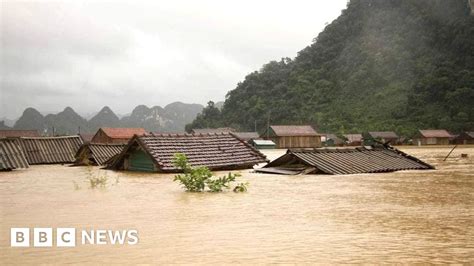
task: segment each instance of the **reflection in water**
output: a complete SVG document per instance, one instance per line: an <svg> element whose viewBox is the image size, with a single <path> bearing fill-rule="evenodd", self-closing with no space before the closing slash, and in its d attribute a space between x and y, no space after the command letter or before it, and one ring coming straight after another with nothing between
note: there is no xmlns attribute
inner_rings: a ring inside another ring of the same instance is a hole
<svg viewBox="0 0 474 266"><path fill-rule="evenodd" d="M57 165L34 166L27 170L0 173L1 226L0 231L0 263L80 263L89 262L112 263L197 263L348 262L355 263L384 261L389 262L469 262L474 260L474 147L458 148L447 162L441 161L448 151L449 147L423 148L408 147L403 150L435 165L439 169L434 171L410 171L382 174L370 174L343 176L287 176L256 174L244 171L241 179L250 183L248 193L185 193L172 179L172 175L116 172L94 169L96 173L107 174L109 182L106 189L89 189L86 178L88 174L86 167L69 167ZM9 248L9 231L11 227L74 227L78 229L138 229L141 242L134 246L106 246L80 245L74 248ZM271 160L283 151L268 151ZM468 153L470 157L461 159L459 153ZM81 188L76 190L72 181L77 182ZM120 182L114 185L117 176Z"/></svg>

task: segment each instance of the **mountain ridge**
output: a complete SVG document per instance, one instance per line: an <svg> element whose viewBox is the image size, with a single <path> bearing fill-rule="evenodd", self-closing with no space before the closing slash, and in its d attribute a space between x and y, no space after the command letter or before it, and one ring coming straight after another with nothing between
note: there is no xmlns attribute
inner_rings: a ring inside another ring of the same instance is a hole
<svg viewBox="0 0 474 266"><path fill-rule="evenodd" d="M258 130L262 132L268 123L281 124L311 124L327 132L346 133L380 130L393 130L405 135L412 135L420 128L443 128L456 132L474 129L474 32L474 20L467 0L389 0L385 1L369 0L351 0L338 18L331 23L314 39L313 43L302 49L294 59L286 58L265 64L260 70L250 73L232 90L227 93L225 102L221 112L211 103L186 129L228 126L242 130L252 130L257 123Z"/></svg>
<svg viewBox="0 0 474 266"><path fill-rule="evenodd" d="M151 132L157 131L162 132L183 132L186 124L192 121L203 108L201 104L188 104L180 102L174 102L167 105L163 108L159 106L154 106L150 108L144 105L140 105L134 108L130 115L119 118L110 107L106 106L102 107L94 116L87 120L80 115L71 107L67 107L62 111L55 114L42 115L39 111L31 107L26 108L21 116L14 124L13 129L35 129L46 135L62 135L82 133L95 133L99 127L142 127ZM10 128L1 122L1 128L6 129Z"/></svg>

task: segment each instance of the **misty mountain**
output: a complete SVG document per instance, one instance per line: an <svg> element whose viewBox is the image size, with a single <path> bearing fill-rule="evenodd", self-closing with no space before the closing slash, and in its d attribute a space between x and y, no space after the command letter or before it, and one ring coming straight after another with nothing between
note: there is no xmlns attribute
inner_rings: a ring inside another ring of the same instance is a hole
<svg viewBox="0 0 474 266"><path fill-rule="evenodd" d="M90 130L93 132L97 131L100 127L120 127L120 120L116 114L107 106L105 106L95 115L90 119L88 125Z"/></svg>
<svg viewBox="0 0 474 266"><path fill-rule="evenodd" d="M228 126L250 131L256 122L262 132L268 122L276 124L315 124L323 131L342 133L385 130L394 130L405 135L411 135L419 128L443 128L457 132L474 128L474 18L467 0L351 0L345 10L315 38L312 44L301 50L294 59L286 58L266 64L259 70L249 74L236 87L228 93L222 111L210 105L187 129L214 126Z"/></svg>
<svg viewBox="0 0 474 266"><path fill-rule="evenodd" d="M12 128L5 124L5 121L4 121L0 121L0 130L1 130L11 129Z"/></svg>
<svg viewBox="0 0 474 266"><path fill-rule="evenodd" d="M120 119L109 107L105 106L89 120L83 118L71 108L67 107L61 112L44 116L34 108L27 108L14 125L14 129L36 129L47 134L53 134L53 128L56 135L76 134L80 131L82 133L95 133L99 127L144 127L147 131L160 132L183 132L186 124L191 122L204 107L198 104L188 104L176 102L168 105L164 108L157 106L150 108L144 105L140 105L135 108L131 114ZM0 126L7 128L3 123Z"/></svg>

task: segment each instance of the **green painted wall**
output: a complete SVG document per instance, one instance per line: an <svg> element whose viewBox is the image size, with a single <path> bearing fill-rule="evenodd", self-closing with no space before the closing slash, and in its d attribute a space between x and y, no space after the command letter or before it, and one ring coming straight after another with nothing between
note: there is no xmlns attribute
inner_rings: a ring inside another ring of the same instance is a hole
<svg viewBox="0 0 474 266"><path fill-rule="evenodd" d="M130 159L130 165L129 170L134 171L144 171L153 172L154 170L154 166L153 162L149 156L145 152L141 150L138 150L130 154L129 161Z"/></svg>

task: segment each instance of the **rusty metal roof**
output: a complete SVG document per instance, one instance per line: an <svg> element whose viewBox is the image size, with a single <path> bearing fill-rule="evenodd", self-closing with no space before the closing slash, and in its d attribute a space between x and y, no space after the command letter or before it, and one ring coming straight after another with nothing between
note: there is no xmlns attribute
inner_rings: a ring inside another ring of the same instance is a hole
<svg viewBox="0 0 474 266"><path fill-rule="evenodd" d="M39 137L40 135L38 131L36 130L0 130L0 138L5 137Z"/></svg>
<svg viewBox="0 0 474 266"><path fill-rule="evenodd" d="M84 159L88 160L92 159L91 163L98 165L105 165L105 163L113 157L121 152L126 145L127 144L111 144L91 143L83 144L78 151L76 155L76 163L80 163L84 161Z"/></svg>
<svg viewBox="0 0 474 266"><path fill-rule="evenodd" d="M27 158L28 164L43 164L66 163L73 163L75 160L75 155L83 143L81 138L78 136L64 136L60 137L50 137L20 138L20 145Z"/></svg>
<svg viewBox="0 0 474 266"><path fill-rule="evenodd" d="M103 128L98 129L103 131L108 137L118 139L129 139L133 137L135 135L139 135L146 134L146 130L143 128L111 128L103 127Z"/></svg>
<svg viewBox="0 0 474 266"><path fill-rule="evenodd" d="M241 139L245 141L248 141L253 139L257 139L259 138L259 134L256 132L234 132L232 133Z"/></svg>
<svg viewBox="0 0 474 266"><path fill-rule="evenodd" d="M180 171L172 163L175 153L182 153L186 155L189 163L193 166L205 166L213 170L225 170L251 168L253 165L267 161L265 156L257 150L231 133L210 133L208 134L161 134L157 135L153 134L149 135L135 136L129 143L119 156L111 163L110 168L117 169L123 169L124 156L134 147L139 146L149 154L159 170L165 172L173 172Z"/></svg>
<svg viewBox="0 0 474 266"><path fill-rule="evenodd" d="M453 137L449 132L443 129L440 129L436 130L419 130L420 135L426 138L449 138Z"/></svg>
<svg viewBox="0 0 474 266"><path fill-rule="evenodd" d="M319 134L309 125L272 125L270 127L277 137L278 136L318 136Z"/></svg>
<svg viewBox="0 0 474 266"><path fill-rule="evenodd" d="M0 170L10 170L20 168L28 168L29 166L25 156L19 144L17 139L0 139Z"/></svg>
<svg viewBox="0 0 474 266"><path fill-rule="evenodd" d="M349 174L366 173L389 172L401 170L426 169L434 169L434 167L418 159L391 147L359 147L357 148L329 149L297 150L288 150L286 154L268 164L263 168L275 168L287 170L294 170L298 167L303 167L297 170L301 172L312 167L311 173L332 174ZM265 169L261 169L261 172L272 172Z"/></svg>

